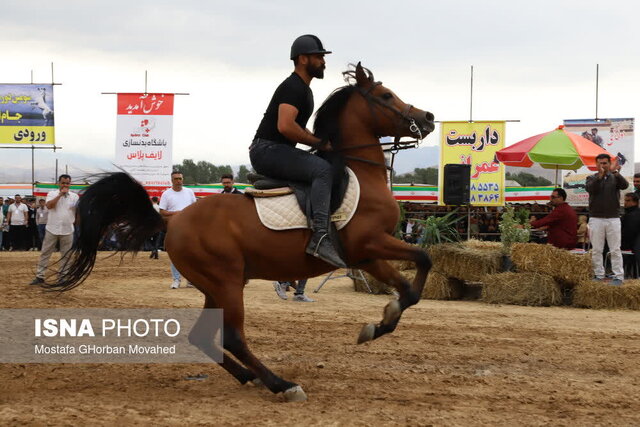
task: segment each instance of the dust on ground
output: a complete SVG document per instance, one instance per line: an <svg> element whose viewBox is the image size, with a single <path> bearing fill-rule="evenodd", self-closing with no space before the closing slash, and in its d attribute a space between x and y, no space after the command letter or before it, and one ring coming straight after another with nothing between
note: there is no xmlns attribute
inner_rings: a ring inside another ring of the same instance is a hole
<svg viewBox="0 0 640 427"><path fill-rule="evenodd" d="M0 364L0 425L162 424L257 425L498 425L636 425L640 423L640 316L637 312L558 308L536 308L466 302L445 302L425 300L405 312L396 331L373 342L355 345L362 324L380 320L383 307L390 297L355 293L350 278L330 280L317 295L312 292L323 278L310 279L307 289L315 304L278 300L269 281L253 280L245 288L246 328L250 348L274 372L303 386L310 400L303 403L283 403L282 397L260 387L242 386L216 364ZM27 284L32 280L38 253L0 253L1 293L0 308L98 307L103 308L202 307L203 297L195 288L168 289L171 280L167 255L161 252L161 260L149 260L145 254L123 260L101 254L93 274L81 287L65 294L48 293ZM206 381L187 381L185 375L208 374Z"/></svg>

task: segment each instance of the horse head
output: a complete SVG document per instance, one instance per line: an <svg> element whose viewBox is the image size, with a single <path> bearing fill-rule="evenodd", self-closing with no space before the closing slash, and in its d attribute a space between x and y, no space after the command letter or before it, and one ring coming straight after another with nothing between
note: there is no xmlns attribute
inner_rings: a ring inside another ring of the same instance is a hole
<svg viewBox="0 0 640 427"><path fill-rule="evenodd" d="M355 78L355 86L371 107L375 129L378 136L411 137L422 139L435 129L434 116L431 112L424 111L404 102L391 90L386 87L380 82L375 81L371 72L363 67L360 62L356 65L355 70L342 73L346 76Z"/></svg>

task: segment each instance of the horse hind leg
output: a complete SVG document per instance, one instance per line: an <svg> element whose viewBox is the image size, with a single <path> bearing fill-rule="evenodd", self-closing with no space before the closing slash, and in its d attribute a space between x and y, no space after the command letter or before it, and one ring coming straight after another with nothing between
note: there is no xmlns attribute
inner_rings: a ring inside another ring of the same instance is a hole
<svg viewBox="0 0 640 427"><path fill-rule="evenodd" d="M213 360L217 361L221 352L223 353L223 361L217 363L228 372L242 384L245 384L250 381L256 383L256 375L227 354L224 354L224 350L217 345L215 341L215 336L219 329L214 327L211 317L203 310L200 316L189 333L189 342L198 348ZM205 302L204 309L211 309L216 308L214 301L211 297L205 295Z"/></svg>

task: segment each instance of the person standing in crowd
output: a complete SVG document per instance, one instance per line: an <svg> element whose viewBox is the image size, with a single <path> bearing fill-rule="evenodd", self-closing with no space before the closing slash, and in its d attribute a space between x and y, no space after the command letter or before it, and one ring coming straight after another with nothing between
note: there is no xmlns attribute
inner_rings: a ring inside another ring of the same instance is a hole
<svg viewBox="0 0 640 427"><path fill-rule="evenodd" d="M586 215L581 215L578 217L577 236L577 241L578 247L582 248L587 251L589 243L589 233L587 221L588 219Z"/></svg>
<svg viewBox="0 0 640 427"><path fill-rule="evenodd" d="M10 205L8 210L7 221L9 224L9 236L11 249L16 250L26 250L28 226L28 209L25 203L23 203L20 195L15 195L14 203Z"/></svg>
<svg viewBox="0 0 640 427"><path fill-rule="evenodd" d="M13 201L11 198L7 197L4 201L4 203L1 207L4 220L4 224L0 230L2 236L2 249L6 250L10 250L9 226L8 221L8 210Z"/></svg>
<svg viewBox="0 0 640 427"><path fill-rule="evenodd" d="M44 238L46 230L46 226L48 217L48 210L46 207L46 200L41 198L38 202L38 206L36 210L36 221L38 232L39 237L41 244L44 242Z"/></svg>
<svg viewBox="0 0 640 427"><path fill-rule="evenodd" d="M222 190L221 194L243 194L241 191L234 187L234 179L232 174L224 174L221 178L221 182L223 186L223 190Z"/></svg>
<svg viewBox="0 0 640 427"><path fill-rule="evenodd" d="M316 301L305 295L305 289L308 279L298 280L297 285L295 281L276 281L273 285L277 295L284 300L288 299L286 292L289 287L295 288L293 299L293 301L300 302L314 302Z"/></svg>
<svg viewBox="0 0 640 427"><path fill-rule="evenodd" d="M4 250L3 245L3 235L4 235L3 231L5 223L5 218L3 210L4 202L4 201L3 197L0 197L0 251Z"/></svg>
<svg viewBox="0 0 640 427"><path fill-rule="evenodd" d="M61 174L58 179L58 189L49 192L46 198L45 207L48 209L47 220L41 254L38 262L35 279L29 284L34 285L45 284L45 276L49 263L49 259L59 244L61 257L60 261L59 275L64 274L69 257L70 251L73 245L76 207L79 199L78 195L70 191L71 177L67 174Z"/></svg>
<svg viewBox="0 0 640 427"><path fill-rule="evenodd" d="M635 173L633 177L634 192L640 199L640 173Z"/></svg>
<svg viewBox="0 0 640 427"><path fill-rule="evenodd" d="M160 231L153 236L152 235L151 242L151 250L150 259L159 259L159 250L161 242L161 238L163 237L164 233L163 231ZM160 213L159 199L155 195L151 199L153 208L156 212Z"/></svg>
<svg viewBox="0 0 640 427"><path fill-rule="evenodd" d="M621 250L633 251L636 268L633 269L636 277L638 274L638 266L640 266L640 208L638 207L640 199L635 192L631 192L624 195L624 214L621 221Z"/></svg>
<svg viewBox="0 0 640 427"><path fill-rule="evenodd" d="M37 209L35 199L29 199L27 204L28 210L28 227L27 240L29 244L29 250L34 251L40 250L41 246L41 240L38 232L36 210Z"/></svg>
<svg viewBox="0 0 640 427"><path fill-rule="evenodd" d="M173 171L171 177L172 187L162 193L159 206L160 214L169 219L181 211L188 206L196 202L196 198L192 190L183 186L183 174L178 171ZM170 289L175 289L180 288L181 274L171 262L170 264L173 280Z"/></svg>
<svg viewBox="0 0 640 427"><path fill-rule="evenodd" d="M548 227L547 230L548 235L547 242L558 248L565 249L575 249L577 244L577 215L572 207L565 201L567 196L566 191L561 188L557 188L552 191L550 198L550 203L553 207L552 212L538 220L532 220L530 223L533 228Z"/></svg>
<svg viewBox="0 0 640 427"><path fill-rule="evenodd" d="M623 262L620 246L621 242L620 201L620 190L626 189L629 185L625 178L619 173L621 168L619 164L612 164L611 157L607 154L601 153L596 158L598 172L586 178L586 189L589 194L589 210L590 214L589 225L592 250L592 258L595 280L603 280L605 276L605 270L603 260L603 251L606 240L611 254L611 261L614 278L610 284L618 286L622 284L624 279Z"/></svg>

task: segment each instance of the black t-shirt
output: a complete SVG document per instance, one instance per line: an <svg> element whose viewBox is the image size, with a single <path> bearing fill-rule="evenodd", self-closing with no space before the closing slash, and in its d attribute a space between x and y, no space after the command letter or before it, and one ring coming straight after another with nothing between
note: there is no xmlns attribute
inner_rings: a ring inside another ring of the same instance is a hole
<svg viewBox="0 0 640 427"><path fill-rule="evenodd" d="M288 104L298 108L298 114L295 121L303 128L306 128L307 123L313 111L314 105L313 95L309 86L294 72L278 86L269 104L262 120L256 132L255 138L260 138L295 146L297 141L291 141L279 132L277 128L278 110L280 104Z"/></svg>

